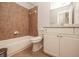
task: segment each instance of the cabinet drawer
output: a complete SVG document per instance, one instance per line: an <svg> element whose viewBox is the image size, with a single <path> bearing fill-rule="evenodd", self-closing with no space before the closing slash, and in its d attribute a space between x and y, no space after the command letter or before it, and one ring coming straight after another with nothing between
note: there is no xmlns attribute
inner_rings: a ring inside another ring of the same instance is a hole
<svg viewBox="0 0 79 59"><path fill-rule="evenodd" d="M73 34L73 28L46 28L45 31L46 31L45 34L55 34L64 33L69 34Z"/></svg>
<svg viewBox="0 0 79 59"><path fill-rule="evenodd" d="M73 34L73 28L65 28L61 29L62 33L71 34Z"/></svg>

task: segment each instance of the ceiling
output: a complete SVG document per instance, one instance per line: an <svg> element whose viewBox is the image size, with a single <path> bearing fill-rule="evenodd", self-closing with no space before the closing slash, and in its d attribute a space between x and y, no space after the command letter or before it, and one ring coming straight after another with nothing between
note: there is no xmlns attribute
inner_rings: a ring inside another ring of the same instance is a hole
<svg viewBox="0 0 79 59"><path fill-rule="evenodd" d="M50 2L50 9L54 9L66 6L70 4L72 2Z"/></svg>

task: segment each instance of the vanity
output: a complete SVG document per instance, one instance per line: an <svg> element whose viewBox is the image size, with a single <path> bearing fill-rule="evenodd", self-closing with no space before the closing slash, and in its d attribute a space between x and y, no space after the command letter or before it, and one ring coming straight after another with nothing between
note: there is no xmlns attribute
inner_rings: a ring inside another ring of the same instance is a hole
<svg viewBox="0 0 79 59"><path fill-rule="evenodd" d="M44 27L44 52L52 56L56 56L65 57L79 57L79 27L77 26L54 26L52 27Z"/></svg>
<svg viewBox="0 0 79 59"><path fill-rule="evenodd" d="M79 57L79 3L75 2L71 3L70 4L59 8L53 9L51 9L50 14L51 12L50 17L51 15L50 20L50 25L46 27L45 25L44 29L44 34L43 32L44 38L44 49L43 49L45 53L46 53L52 56L56 56L59 57L57 56L62 57Z"/></svg>
<svg viewBox="0 0 79 59"><path fill-rule="evenodd" d="M62 6L54 9L54 8L50 10L50 21L49 19L50 23L49 24L51 25L43 27L44 29L44 34L43 32L44 38L44 49L43 49L45 53L46 53L52 56L56 56L59 57L57 56L62 57L79 57L79 3L75 2L72 2L67 5L63 6L63 4L61 4ZM57 7L56 5L50 5L54 7L56 6Z"/></svg>

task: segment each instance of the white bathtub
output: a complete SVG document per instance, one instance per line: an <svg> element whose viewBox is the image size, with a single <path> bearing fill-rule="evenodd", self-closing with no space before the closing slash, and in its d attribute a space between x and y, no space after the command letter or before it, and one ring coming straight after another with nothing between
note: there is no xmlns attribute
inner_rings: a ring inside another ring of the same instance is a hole
<svg viewBox="0 0 79 59"><path fill-rule="evenodd" d="M32 38L32 36L24 36L22 37L14 38L6 40L0 41L0 48L8 48L8 53L7 51L8 56L11 56L17 53L18 52L22 51L23 49L28 48L31 44L30 38Z"/></svg>

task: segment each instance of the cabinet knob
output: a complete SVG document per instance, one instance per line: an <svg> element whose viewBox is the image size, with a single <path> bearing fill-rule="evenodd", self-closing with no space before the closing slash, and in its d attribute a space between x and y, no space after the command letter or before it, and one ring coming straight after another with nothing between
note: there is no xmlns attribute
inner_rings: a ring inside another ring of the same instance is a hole
<svg viewBox="0 0 79 59"><path fill-rule="evenodd" d="M61 35L60 37L62 37Z"/></svg>
<svg viewBox="0 0 79 59"><path fill-rule="evenodd" d="M60 37L58 34L57 37Z"/></svg>

